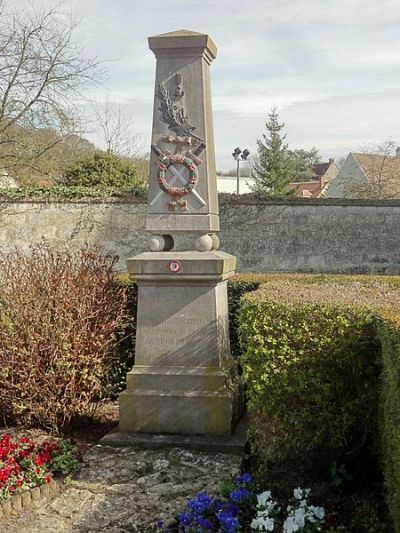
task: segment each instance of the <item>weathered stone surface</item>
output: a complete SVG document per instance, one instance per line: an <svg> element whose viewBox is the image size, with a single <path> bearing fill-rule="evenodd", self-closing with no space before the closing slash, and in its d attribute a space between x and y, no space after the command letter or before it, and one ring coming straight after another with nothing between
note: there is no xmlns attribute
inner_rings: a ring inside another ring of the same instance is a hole
<svg viewBox="0 0 400 533"><path fill-rule="evenodd" d="M237 271L300 272L377 273L400 274L400 201L314 200L299 199L294 201L270 202L220 201L221 246L237 257ZM56 248L81 246L84 242L100 244L106 250L121 257L116 267L126 271L126 258L147 250L148 234L145 230L146 202L60 202L40 203L31 201L23 203L0 203L0 246L3 251L11 251L15 245L28 252L29 245L41 242L43 238ZM174 250L188 248L187 237L176 236Z"/></svg>
<svg viewBox="0 0 400 533"><path fill-rule="evenodd" d="M84 465L77 479L68 487L51 501L46 503L36 510L24 511L19 517L12 519L4 519L0 524L0 533L65 533L96 533L100 532L115 533L132 532L143 533L150 530L158 518L167 519L183 508L187 500L201 490L217 494L220 482L239 470L240 457L226 454L208 454L200 452L193 453L186 450L176 448L166 451L140 451L129 448L112 448L101 446L94 446L84 456Z"/></svg>
<svg viewBox="0 0 400 533"><path fill-rule="evenodd" d="M185 30L180 30L175 32L149 37L149 46L157 58L156 71L149 184L149 201L146 226L149 231L159 233L199 232L203 233L218 231L219 227L211 96L209 65L216 56L217 49L211 38L207 35ZM160 167L164 163L166 186L171 187L184 188L190 181L190 168L194 169L198 176L197 183L190 185L190 190L182 196L174 196L162 189L160 182ZM185 162L169 164L176 155L185 156Z"/></svg>
<svg viewBox="0 0 400 533"><path fill-rule="evenodd" d="M128 268L138 281L138 305L135 365L127 377L127 388L119 397L121 431L191 435L230 435L236 420L233 387L228 388L227 376L231 376L228 320L227 279L234 274L236 262L234 256L218 251L208 252L149 252L128 260ZM180 266L176 272L169 267L174 262Z"/></svg>

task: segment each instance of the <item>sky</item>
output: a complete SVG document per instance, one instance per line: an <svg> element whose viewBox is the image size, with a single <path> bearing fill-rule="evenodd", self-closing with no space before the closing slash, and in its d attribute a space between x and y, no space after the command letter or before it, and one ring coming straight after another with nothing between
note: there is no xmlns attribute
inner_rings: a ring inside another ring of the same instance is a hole
<svg viewBox="0 0 400 533"><path fill-rule="evenodd" d="M237 146L256 152L256 140L264 131L268 112L275 106L284 125L290 148L318 149L323 159L346 156L349 151L358 151L366 145L378 144L390 138L400 144L400 12L398 0L241 0L65 0L61 9L71 12L77 21L76 38L87 56L96 56L103 61L107 76L99 87L88 89L89 96L102 102L107 94L111 102L120 105L123 112L134 117L135 130L145 151L150 143L154 87L155 57L148 47L147 37L180 29L186 29L209 34L218 47L218 56L211 66L211 72L217 169L226 170L235 167L231 152ZM7 0L8 4L18 8L28 5L26 0ZM35 1L36 6L55 6L54 0ZM87 137L96 142L100 140L92 131Z"/></svg>

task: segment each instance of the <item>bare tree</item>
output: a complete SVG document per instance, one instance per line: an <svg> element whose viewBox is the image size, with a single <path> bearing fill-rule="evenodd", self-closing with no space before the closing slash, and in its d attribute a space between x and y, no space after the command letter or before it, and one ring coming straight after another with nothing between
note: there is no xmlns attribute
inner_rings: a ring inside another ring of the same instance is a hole
<svg viewBox="0 0 400 533"><path fill-rule="evenodd" d="M349 184L350 192L352 197L377 199L394 198L398 198L400 194L400 157L396 157L396 144L392 139L388 139L380 144L364 146L361 153L353 154L366 179L360 180L354 180Z"/></svg>
<svg viewBox="0 0 400 533"><path fill-rule="evenodd" d="M8 169L13 168L29 167L40 171L40 159L66 136L79 131L76 111L73 103L86 85L101 77L98 59L84 59L81 47L76 44L75 35L76 23L57 6L48 10L36 9L32 6L25 10L13 10L8 7L6 0L0 0L0 165ZM56 131L56 135L36 135L39 130Z"/></svg>
<svg viewBox="0 0 400 533"><path fill-rule="evenodd" d="M102 138L107 151L121 158L125 158L134 160L141 159L143 150L140 144L140 137L135 133L134 126L134 119L133 115L125 113L121 105L111 102L108 95L104 102L100 103L96 101L92 102L92 106L95 118L95 127L100 130Z"/></svg>

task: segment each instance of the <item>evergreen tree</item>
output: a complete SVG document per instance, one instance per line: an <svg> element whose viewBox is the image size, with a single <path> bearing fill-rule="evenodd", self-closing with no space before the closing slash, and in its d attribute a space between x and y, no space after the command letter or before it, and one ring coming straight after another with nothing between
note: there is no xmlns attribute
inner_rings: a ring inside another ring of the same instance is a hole
<svg viewBox="0 0 400 533"><path fill-rule="evenodd" d="M315 179L315 175L314 166L320 162L320 155L317 149L314 147L309 151L302 149L289 150L289 153L292 158L294 164L296 169L294 181L299 182L303 182L310 181Z"/></svg>
<svg viewBox="0 0 400 533"><path fill-rule="evenodd" d="M296 166L289 150L286 140L286 135L281 133L285 123L279 123L279 117L276 108L273 108L268 115L268 120L266 123L266 128L267 132L263 134L262 139L257 140L258 153L252 167L252 175L255 180L255 184L253 189L257 194L268 197L273 197L292 196L295 192L289 189L288 185L295 180L296 172Z"/></svg>

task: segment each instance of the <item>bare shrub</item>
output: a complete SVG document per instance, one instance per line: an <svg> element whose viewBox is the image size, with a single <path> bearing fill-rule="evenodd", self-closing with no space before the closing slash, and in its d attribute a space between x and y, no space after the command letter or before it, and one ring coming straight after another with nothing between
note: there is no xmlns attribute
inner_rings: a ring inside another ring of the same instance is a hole
<svg viewBox="0 0 400 533"><path fill-rule="evenodd" d="M0 255L0 414L4 422L27 426L41 426L57 432L66 431L74 416L91 415L97 402L101 397L110 367L116 360L116 332L125 314L126 298L124 289L115 281L112 269L116 258L102 253L98 248L85 247L76 251L57 251L45 244L31 246L29 257L18 250Z"/></svg>

